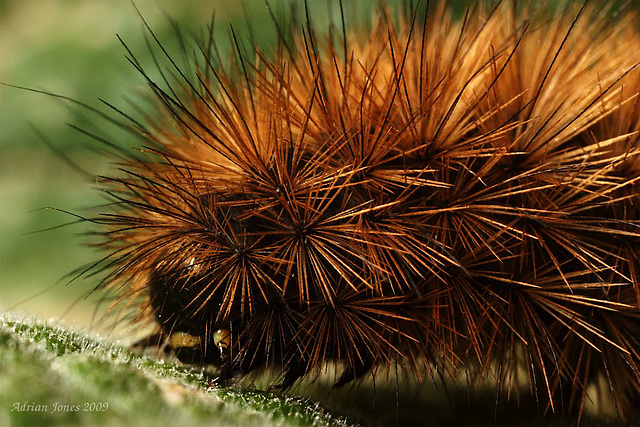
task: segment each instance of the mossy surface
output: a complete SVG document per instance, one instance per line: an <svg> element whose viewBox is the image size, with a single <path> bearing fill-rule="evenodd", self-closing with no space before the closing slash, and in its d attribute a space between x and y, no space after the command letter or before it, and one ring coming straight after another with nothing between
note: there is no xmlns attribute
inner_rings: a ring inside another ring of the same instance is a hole
<svg viewBox="0 0 640 427"><path fill-rule="evenodd" d="M74 425L113 426L161 426L207 425L270 426L336 426L347 425L346 420L335 418L313 401L244 388L207 389L209 381L205 375L174 362L151 358L81 332L76 332L51 324L0 317L0 426Z"/></svg>

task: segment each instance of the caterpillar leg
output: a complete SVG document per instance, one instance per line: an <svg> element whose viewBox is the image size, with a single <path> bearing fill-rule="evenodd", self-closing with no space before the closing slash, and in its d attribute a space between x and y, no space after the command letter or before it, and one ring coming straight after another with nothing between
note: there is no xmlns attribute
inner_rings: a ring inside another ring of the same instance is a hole
<svg viewBox="0 0 640 427"><path fill-rule="evenodd" d="M373 361L370 359L365 359L363 360L358 360L354 365L346 368L342 373L338 381L333 385L331 390L337 389L341 388L348 383L363 377L365 375L370 372L373 366Z"/></svg>
<svg viewBox="0 0 640 427"><path fill-rule="evenodd" d="M269 387L269 391L285 391L291 387L298 379L306 374L306 371L303 364L298 362L291 362L288 366L281 383L273 385Z"/></svg>

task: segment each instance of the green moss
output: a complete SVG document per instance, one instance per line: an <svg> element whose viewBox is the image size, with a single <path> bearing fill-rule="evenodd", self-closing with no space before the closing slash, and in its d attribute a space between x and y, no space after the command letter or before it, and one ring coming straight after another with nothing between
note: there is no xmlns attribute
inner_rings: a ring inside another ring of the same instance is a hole
<svg viewBox="0 0 640 427"><path fill-rule="evenodd" d="M25 320L0 318L0 425L22 426L55 425L166 425L254 425L331 426L346 425L345 421L331 416L315 402L305 399L279 396L271 393L242 388L207 390L208 379L203 375L177 363L153 359L80 332L72 331L53 325Z"/></svg>

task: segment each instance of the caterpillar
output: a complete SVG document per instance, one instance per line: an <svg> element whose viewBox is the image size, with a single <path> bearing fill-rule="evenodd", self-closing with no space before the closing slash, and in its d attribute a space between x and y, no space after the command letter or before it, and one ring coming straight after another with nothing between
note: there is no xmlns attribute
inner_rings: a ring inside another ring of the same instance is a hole
<svg viewBox="0 0 640 427"><path fill-rule="evenodd" d="M158 67L163 81L154 81L129 49L128 60L147 81L157 107L140 122L113 106L112 114L142 142L138 152L118 152L120 172L99 179L101 189L111 202L88 221L94 225L94 243L107 254L82 274L104 274L98 286L115 297L112 312L155 325L156 331L138 345L166 345L184 362L219 367L215 383L224 385L264 367L280 374L275 389L285 390L336 362L341 368L333 388L399 366L420 380L470 372L475 379L494 382L497 391L533 394L549 415L560 414L579 419L594 390L608 396L620 421L637 420L640 403L640 143L640 38L636 11L562 2L555 9L507 2L475 5L457 20L444 2L407 4L400 13L381 5L367 25L351 25L342 2L337 2L339 21L323 32L314 25L307 6L292 30L273 20L278 39L270 50L246 45L230 30L231 55L223 55L209 27L191 64L178 66L148 26L147 31L168 68Z"/></svg>

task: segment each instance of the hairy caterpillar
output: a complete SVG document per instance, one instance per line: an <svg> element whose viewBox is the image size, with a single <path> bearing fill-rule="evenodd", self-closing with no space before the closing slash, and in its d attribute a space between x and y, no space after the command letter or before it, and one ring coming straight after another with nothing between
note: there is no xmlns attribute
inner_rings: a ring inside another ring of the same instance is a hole
<svg viewBox="0 0 640 427"><path fill-rule="evenodd" d="M221 384L264 366L281 373L282 390L336 361L343 367L335 387L397 364L421 377L471 370L478 378L493 378L497 388L534 394L551 413L580 416L592 384L608 395L621 419L637 417L640 394L640 238L639 225L640 39L632 11L614 16L587 6L547 12L513 4L479 5L456 21L443 3L408 7L398 16L382 7L365 34L344 19L328 35L313 26L308 13L290 38L276 22L279 41L271 51L243 49L235 33L231 33L232 56L223 58L213 37L205 35L197 63L181 68L168 55L164 86L148 79L159 109L142 124L113 109L141 140L144 150L121 159L122 173L101 179L100 184L113 203L90 221L96 224L97 242L108 254L85 274L107 273L101 284L117 297L114 307L158 326L158 333L144 343L167 342L184 362L220 365ZM131 62L147 76L129 51Z"/></svg>

